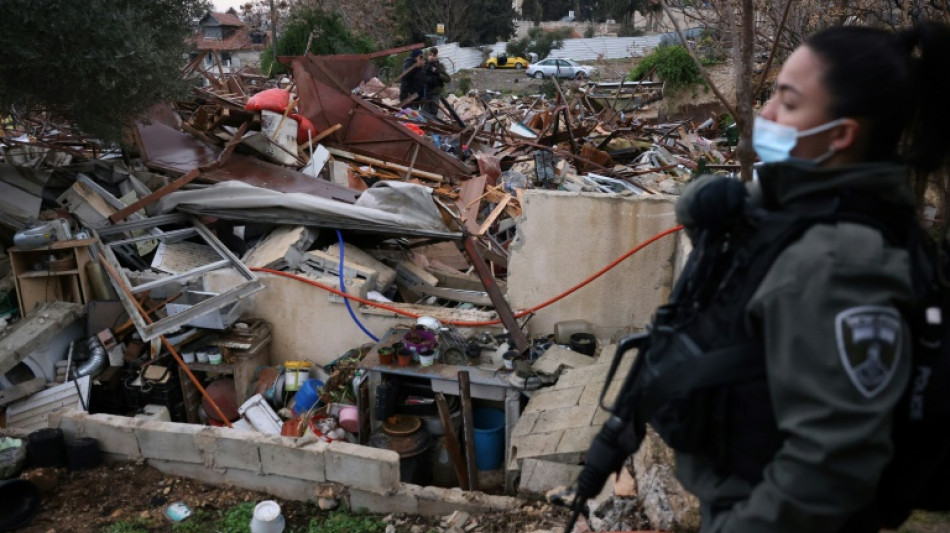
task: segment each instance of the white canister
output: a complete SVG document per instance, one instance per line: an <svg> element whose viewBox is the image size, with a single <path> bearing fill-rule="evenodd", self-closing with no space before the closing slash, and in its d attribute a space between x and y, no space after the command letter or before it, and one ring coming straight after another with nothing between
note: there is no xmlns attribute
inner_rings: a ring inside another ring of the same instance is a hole
<svg viewBox="0 0 950 533"><path fill-rule="evenodd" d="M216 365L221 364L222 360L222 354L219 348L215 348L209 349L208 354L208 363Z"/></svg>
<svg viewBox="0 0 950 533"><path fill-rule="evenodd" d="M195 352L195 356L198 363L209 363L209 354L207 350L204 349L200 349Z"/></svg>
<svg viewBox="0 0 950 533"><path fill-rule="evenodd" d="M416 324L422 326L428 330L437 333L441 327L441 323L435 317L422 316L417 319Z"/></svg>
<svg viewBox="0 0 950 533"><path fill-rule="evenodd" d="M250 529L252 533L282 533L284 529L285 525L279 504L271 500L260 501L255 507L252 518L250 522Z"/></svg>

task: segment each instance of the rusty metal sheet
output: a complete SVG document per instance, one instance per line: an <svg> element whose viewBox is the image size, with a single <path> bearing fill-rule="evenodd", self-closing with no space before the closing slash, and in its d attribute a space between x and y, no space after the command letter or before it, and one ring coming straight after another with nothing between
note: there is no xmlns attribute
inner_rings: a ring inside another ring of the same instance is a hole
<svg viewBox="0 0 950 533"><path fill-rule="evenodd" d="M472 174L471 170L457 159L440 150L429 141L420 137L406 128L383 117L383 112L368 102L350 92L373 73L369 55L357 56L299 56L285 59L292 65L299 98L298 110L300 114L311 120L318 129L325 129L340 123L343 129L328 137L327 141L349 151L442 175L452 179L468 179Z"/></svg>
<svg viewBox="0 0 950 533"><path fill-rule="evenodd" d="M194 136L179 130L174 120L163 111L157 109L149 115L148 123L135 122L135 135L139 150L143 160L149 168L179 174L188 172L196 168L214 163L221 152L220 148L203 142ZM206 182L239 181L252 185L283 192L299 192L321 197L353 203L359 195L358 191L320 179L315 179L295 170L266 162L255 157L233 154L218 168L202 172L197 179Z"/></svg>

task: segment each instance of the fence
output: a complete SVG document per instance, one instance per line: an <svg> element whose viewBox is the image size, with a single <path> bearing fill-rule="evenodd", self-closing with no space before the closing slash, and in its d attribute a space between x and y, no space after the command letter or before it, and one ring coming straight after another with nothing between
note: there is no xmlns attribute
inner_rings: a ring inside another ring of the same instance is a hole
<svg viewBox="0 0 950 533"><path fill-rule="evenodd" d="M580 61L600 59L617 59L633 57L642 57L648 50L656 47L659 43L661 35L637 37L602 37L571 39L566 39L562 48L553 50L549 57L560 58L568 58ZM452 74L460 70L473 68L483 64L484 56L481 48L471 47L459 47L457 42L439 46L439 57L443 59L448 72ZM503 52L507 43L499 42L492 45L487 45L492 55Z"/></svg>

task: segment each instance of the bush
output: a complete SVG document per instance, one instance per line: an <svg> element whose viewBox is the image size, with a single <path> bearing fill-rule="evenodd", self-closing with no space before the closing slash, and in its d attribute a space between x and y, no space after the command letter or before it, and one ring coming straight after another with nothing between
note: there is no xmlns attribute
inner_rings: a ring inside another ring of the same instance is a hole
<svg viewBox="0 0 950 533"><path fill-rule="evenodd" d="M573 31L570 27L562 28L557 28L547 31L539 27L533 27L529 29L527 36L509 41L506 46L506 52L509 57L520 57L527 58L529 53L533 53L537 54L539 60L546 58L552 50L562 48L564 39L573 37Z"/></svg>
<svg viewBox="0 0 950 533"><path fill-rule="evenodd" d="M645 57L631 72L629 77L634 80L639 80L653 70L658 78L665 82L670 89L676 90L699 84L706 85L699 69L693 61L688 52L682 45L660 47Z"/></svg>
<svg viewBox="0 0 950 533"><path fill-rule="evenodd" d="M583 34L585 38L591 38L595 37L596 31L593 25L588 25Z"/></svg>
<svg viewBox="0 0 950 533"><path fill-rule="evenodd" d="M360 54L375 51L374 43L366 36L357 32L350 32L339 13L306 6L301 6L294 9L286 26L278 36L277 49L279 55L295 56L303 54L310 42L309 52L318 55L343 54ZM273 47L267 47L261 54L261 71L273 75L284 73L288 70L283 65L274 63Z"/></svg>
<svg viewBox="0 0 950 533"><path fill-rule="evenodd" d="M617 37L637 37L642 36L646 33L644 31L635 27L631 24L627 23L623 23L620 27L617 32Z"/></svg>
<svg viewBox="0 0 950 533"><path fill-rule="evenodd" d="M456 78L458 85L458 89L462 96L467 95L471 89L472 85L472 81L470 77L466 76L462 76Z"/></svg>

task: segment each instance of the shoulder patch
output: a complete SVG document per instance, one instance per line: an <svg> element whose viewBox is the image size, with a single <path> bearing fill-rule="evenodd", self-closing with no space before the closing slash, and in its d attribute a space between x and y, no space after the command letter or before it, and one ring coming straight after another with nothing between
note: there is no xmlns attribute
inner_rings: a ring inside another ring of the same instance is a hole
<svg viewBox="0 0 950 533"><path fill-rule="evenodd" d="M836 316L836 336L838 351L844 368L852 382L861 394L869 400L884 390L894 375L899 361L902 343L902 325L900 316L895 308L884 306L856 306L841 312Z"/></svg>

